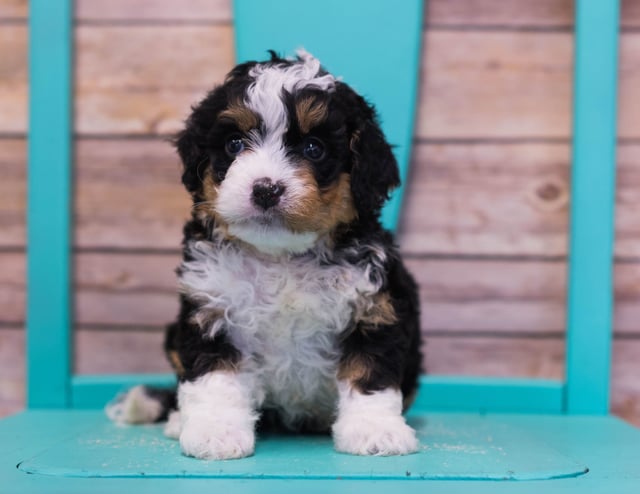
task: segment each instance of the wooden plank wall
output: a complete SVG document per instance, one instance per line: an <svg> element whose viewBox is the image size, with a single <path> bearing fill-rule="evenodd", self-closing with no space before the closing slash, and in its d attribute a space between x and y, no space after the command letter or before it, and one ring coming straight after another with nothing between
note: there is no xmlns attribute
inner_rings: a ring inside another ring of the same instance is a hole
<svg viewBox="0 0 640 494"><path fill-rule="evenodd" d="M563 373L571 84L573 4L568 0L429 0L425 20L421 91L413 161L400 242L409 264L420 283L424 307L423 326L427 339L427 367L431 372L561 378ZM178 9L170 0L78 0L76 16L76 101L75 112L77 171L75 203L76 289L76 370L81 373L167 370L160 348L162 326L173 317L177 306L173 270L178 258L181 225L188 211L188 198L179 185L179 164L165 138L177 129L192 104L233 65L231 0L184 0ZM27 122L26 0L0 0L0 415L16 410L23 404L25 131ZM640 294L640 0L624 0L622 9L620 134L617 209L615 338L613 376L613 411L640 425Z"/></svg>

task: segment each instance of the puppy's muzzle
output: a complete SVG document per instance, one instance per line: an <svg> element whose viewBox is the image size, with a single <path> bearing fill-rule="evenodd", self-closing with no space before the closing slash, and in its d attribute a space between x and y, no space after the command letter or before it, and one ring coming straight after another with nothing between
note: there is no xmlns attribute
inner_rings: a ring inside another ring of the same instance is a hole
<svg viewBox="0 0 640 494"><path fill-rule="evenodd" d="M280 181L274 182L268 178L263 178L255 181L253 185L252 194L252 201L255 205L264 210L267 210L275 206L279 203L281 197L285 191L285 186Z"/></svg>

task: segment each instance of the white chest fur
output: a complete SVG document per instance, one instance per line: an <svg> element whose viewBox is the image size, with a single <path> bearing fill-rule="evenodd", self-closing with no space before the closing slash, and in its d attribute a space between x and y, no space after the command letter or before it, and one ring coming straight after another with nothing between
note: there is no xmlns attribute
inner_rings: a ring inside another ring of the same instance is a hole
<svg viewBox="0 0 640 494"><path fill-rule="evenodd" d="M314 255L279 258L257 257L242 248L225 243L198 241L188 246L193 260L183 264L180 278L181 290L202 308L196 319L203 322L203 329L210 338L223 329L243 357L242 368L256 376L256 400L266 407L277 408L291 426L301 420L332 415L335 409L336 391L336 371L339 355L337 344L338 335L350 326L354 312L360 305L368 303L381 286L371 279L369 269L347 264L326 264Z"/></svg>

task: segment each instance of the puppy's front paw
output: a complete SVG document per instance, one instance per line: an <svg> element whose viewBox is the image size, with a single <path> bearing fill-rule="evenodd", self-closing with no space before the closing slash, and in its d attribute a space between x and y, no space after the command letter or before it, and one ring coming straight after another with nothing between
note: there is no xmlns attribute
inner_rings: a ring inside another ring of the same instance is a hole
<svg viewBox="0 0 640 494"><path fill-rule="evenodd" d="M362 416L354 414L343 417L340 417L332 428L336 451L358 455L370 455L381 456L404 455L416 452L419 444L414 430L407 425L402 415Z"/></svg>
<svg viewBox="0 0 640 494"><path fill-rule="evenodd" d="M249 428L240 424L218 418L197 419L192 418L183 424L179 439L182 451L185 455L203 459L213 459L218 460L240 458L253 455L255 447L255 434L253 428Z"/></svg>

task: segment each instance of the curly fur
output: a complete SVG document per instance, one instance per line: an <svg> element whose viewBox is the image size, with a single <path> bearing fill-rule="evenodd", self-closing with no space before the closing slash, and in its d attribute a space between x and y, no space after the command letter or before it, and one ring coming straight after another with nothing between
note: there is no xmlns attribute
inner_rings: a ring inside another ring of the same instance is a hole
<svg viewBox="0 0 640 494"><path fill-rule="evenodd" d="M337 450L355 454L409 454L418 448L414 433L401 416L416 390L421 359L417 286L404 266L390 234L379 223L380 210L399 177L396 162L378 124L374 109L347 85L324 70L315 58L303 51L295 61L272 56L271 61L243 63L231 71L225 81L196 106L175 143L184 166L182 179L194 202L191 220L184 226L183 261L178 270L181 306L177 321L168 327L165 349L178 376L177 409L168 392L140 391L114 404L110 414L119 421L134 422L169 417L166 434L179 438L184 454L204 458L223 459L253 455L256 423L273 425L296 431L332 431Z"/></svg>

